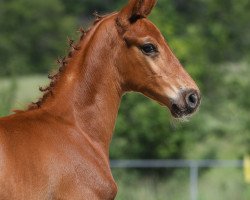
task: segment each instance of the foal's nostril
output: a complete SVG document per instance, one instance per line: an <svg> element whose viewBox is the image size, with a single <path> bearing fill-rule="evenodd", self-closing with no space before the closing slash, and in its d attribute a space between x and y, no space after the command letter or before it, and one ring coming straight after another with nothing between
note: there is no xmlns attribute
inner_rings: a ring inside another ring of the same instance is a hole
<svg viewBox="0 0 250 200"><path fill-rule="evenodd" d="M198 101L198 97L197 93L191 93L187 95L186 98L186 102L189 107L194 109L195 107L196 109L199 99Z"/></svg>
<svg viewBox="0 0 250 200"><path fill-rule="evenodd" d="M195 104L197 103L197 95L195 94L191 94L189 97L189 99L190 103Z"/></svg>

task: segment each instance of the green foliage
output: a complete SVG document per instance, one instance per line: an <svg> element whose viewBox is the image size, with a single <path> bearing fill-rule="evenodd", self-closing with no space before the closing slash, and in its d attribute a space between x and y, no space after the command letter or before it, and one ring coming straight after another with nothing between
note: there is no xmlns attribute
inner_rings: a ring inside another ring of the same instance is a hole
<svg viewBox="0 0 250 200"><path fill-rule="evenodd" d="M176 51L177 55L186 63L215 63L227 61L236 61L243 58L249 51L249 45L250 39L248 34L250 30L248 25L250 2L246 0L225 0L221 1L215 0L207 0L201 1L195 0L189 1L159 0L158 5L152 18L161 29L170 43Z"/></svg>
<svg viewBox="0 0 250 200"><path fill-rule="evenodd" d="M120 109L120 113L117 121L117 125L113 142L111 146L111 157L116 159L121 158L143 158L147 159L173 157L177 158L181 153L183 138L181 134L175 133L173 128L169 125L169 113L167 112L167 108L160 107L155 103L153 103L149 100L147 100L141 95L130 94L123 97L123 101Z"/></svg>
<svg viewBox="0 0 250 200"><path fill-rule="evenodd" d="M118 0L120 1L114 0L75 0L73 4L72 1L65 0L61 0L65 6L66 10L66 12L75 15L82 15L86 17L87 17L96 11L103 13L113 11L116 9L117 9L118 5L123 5L128 1L124 0Z"/></svg>
<svg viewBox="0 0 250 200"><path fill-rule="evenodd" d="M35 0L37 1L29 0L11 0L9 1L1 1L0 4L0 58L1 62L0 69L0 75L8 75L14 71L19 74L31 73L47 73L56 57L62 53L65 46L66 37L74 28L74 19L71 17L64 14L64 8L59 0Z"/></svg>

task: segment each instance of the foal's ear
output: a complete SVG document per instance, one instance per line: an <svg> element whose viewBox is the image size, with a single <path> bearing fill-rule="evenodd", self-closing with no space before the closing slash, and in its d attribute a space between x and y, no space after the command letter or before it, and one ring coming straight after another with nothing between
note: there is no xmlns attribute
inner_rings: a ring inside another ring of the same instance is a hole
<svg viewBox="0 0 250 200"><path fill-rule="evenodd" d="M134 23L136 21L141 18L146 18L151 12L155 5L157 1L158 0L129 0L129 3L119 12L117 20L120 26L127 27L130 23Z"/></svg>

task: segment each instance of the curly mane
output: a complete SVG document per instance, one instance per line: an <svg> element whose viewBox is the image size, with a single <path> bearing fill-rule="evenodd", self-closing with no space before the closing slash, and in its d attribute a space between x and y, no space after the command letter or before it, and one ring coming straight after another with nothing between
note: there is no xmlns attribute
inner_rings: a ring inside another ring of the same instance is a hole
<svg viewBox="0 0 250 200"><path fill-rule="evenodd" d="M96 11L93 15L95 16L95 19L92 25L86 31L81 27L78 32L82 33L81 34L79 41L76 43L72 39L68 38L69 49L69 53L64 57L63 58L59 57L57 60L58 66L59 64L59 69L57 73L53 75L49 74L48 77L51 80L49 85L43 88L44 87L40 87L39 89L42 93L43 91L43 96L40 98L39 98L37 102L33 102L28 106L28 110L32 110L36 109L41 108L42 104L50 97L53 95L53 91L54 87L58 81L60 79L59 78L64 71L67 66L70 59L72 59L73 56L75 52L80 50L81 49L80 42L82 42L87 34L91 31L94 26L104 18L112 14L113 13L106 15L100 16Z"/></svg>

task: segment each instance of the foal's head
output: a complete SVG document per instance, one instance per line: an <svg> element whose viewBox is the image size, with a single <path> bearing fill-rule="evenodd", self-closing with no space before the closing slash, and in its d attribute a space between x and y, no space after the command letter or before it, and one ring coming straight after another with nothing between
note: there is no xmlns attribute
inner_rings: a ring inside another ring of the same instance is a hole
<svg viewBox="0 0 250 200"><path fill-rule="evenodd" d="M140 92L149 97L168 107L174 117L179 118L189 115L196 111L200 103L200 93L196 84L183 68L179 61L172 52L162 35L155 25L150 22L147 18L155 4L157 0L130 0L127 6L124 7L118 14L116 20L116 25L120 40L120 56L118 61L119 65L118 69L123 81L123 88L127 91L135 91Z"/></svg>

